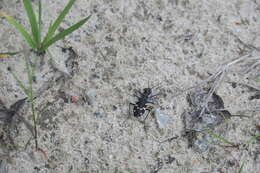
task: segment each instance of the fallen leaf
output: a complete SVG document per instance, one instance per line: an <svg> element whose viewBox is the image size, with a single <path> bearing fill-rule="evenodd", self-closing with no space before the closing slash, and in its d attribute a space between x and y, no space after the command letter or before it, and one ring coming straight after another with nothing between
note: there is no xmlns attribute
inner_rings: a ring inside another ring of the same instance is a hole
<svg viewBox="0 0 260 173"><path fill-rule="evenodd" d="M4 58L8 56L12 56L18 54L20 52L3 52L5 53L0 53L0 58Z"/></svg>

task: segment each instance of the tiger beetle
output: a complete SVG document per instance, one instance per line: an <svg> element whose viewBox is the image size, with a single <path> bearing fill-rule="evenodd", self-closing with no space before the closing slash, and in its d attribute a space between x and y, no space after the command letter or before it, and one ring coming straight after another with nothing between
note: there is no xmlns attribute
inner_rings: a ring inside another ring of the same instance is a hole
<svg viewBox="0 0 260 173"><path fill-rule="evenodd" d="M154 109L158 104L155 102L156 96L160 95L160 93L154 94L152 93L152 89L155 87L151 88L148 85L148 87L143 89L142 91L138 90L135 92L133 96L137 98L137 101L134 103L129 103L129 115L131 115L131 111L132 109L132 114L133 116L138 118L146 114L146 115L143 121L144 122L148 116Z"/></svg>

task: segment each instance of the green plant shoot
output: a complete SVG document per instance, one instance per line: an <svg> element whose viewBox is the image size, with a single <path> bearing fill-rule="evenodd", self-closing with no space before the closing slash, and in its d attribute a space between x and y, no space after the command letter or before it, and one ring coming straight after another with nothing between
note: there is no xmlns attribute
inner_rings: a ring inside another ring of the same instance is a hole
<svg viewBox="0 0 260 173"><path fill-rule="evenodd" d="M27 32L25 28L14 19L13 17L2 11L0 11L0 16L3 16L10 24L14 25L16 29L20 32L29 45L31 47L37 51L39 53L45 52L48 48L50 46L56 42L57 41L63 39L63 38L79 28L87 21L88 21L91 16L86 17L81 20L80 21L61 32L55 35L55 32L68 13L72 6L75 2L77 0L69 0L68 4L66 6L54 22L55 23L51 24L46 35L42 41L41 35L42 35L41 31L41 27L42 9L41 0L39 0L38 9L38 18L37 18L31 2L30 0L23 0L23 4L25 8L30 25L31 29L31 35Z"/></svg>
<svg viewBox="0 0 260 173"><path fill-rule="evenodd" d="M34 69L31 65L27 56L25 54L25 60L27 76L29 86L26 86L14 73L10 67L9 70L15 79L20 88L22 89L27 96L28 98L32 113L33 118L34 130L34 138L36 150L38 150L38 139L37 122L37 116L34 99L35 97L34 91L33 89L33 85Z"/></svg>

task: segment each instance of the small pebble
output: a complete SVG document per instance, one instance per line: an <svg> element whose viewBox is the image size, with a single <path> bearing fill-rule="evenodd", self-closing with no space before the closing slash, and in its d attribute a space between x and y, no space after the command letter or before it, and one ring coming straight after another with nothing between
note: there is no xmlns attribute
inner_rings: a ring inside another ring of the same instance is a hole
<svg viewBox="0 0 260 173"><path fill-rule="evenodd" d="M166 128L166 127L168 123L170 118L169 117L169 116L161 112L159 108L158 107L155 111L155 115L159 128Z"/></svg>
<svg viewBox="0 0 260 173"><path fill-rule="evenodd" d="M94 112L94 116L98 118L102 118L107 116L106 115L105 113L98 112Z"/></svg>
<svg viewBox="0 0 260 173"><path fill-rule="evenodd" d="M91 105L93 105L94 101L95 103L96 97L97 94L95 89L90 89L85 92L88 104Z"/></svg>
<svg viewBox="0 0 260 173"><path fill-rule="evenodd" d="M78 97L74 96L71 96L71 102L73 103L77 103L79 101Z"/></svg>

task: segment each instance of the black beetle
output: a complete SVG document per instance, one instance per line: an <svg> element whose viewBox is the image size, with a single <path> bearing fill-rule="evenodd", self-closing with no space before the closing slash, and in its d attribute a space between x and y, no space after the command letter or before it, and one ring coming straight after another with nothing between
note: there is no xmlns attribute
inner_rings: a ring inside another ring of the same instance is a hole
<svg viewBox="0 0 260 173"><path fill-rule="evenodd" d="M129 106L129 113L130 115L131 106L133 107L132 112L134 117L140 117L146 113L147 110L147 113L143 121L145 121L145 120L150 113L151 113L154 108L155 104L156 106L155 97L159 95L159 93L153 95L152 92L152 88L147 87L149 88L144 88L142 92L139 90L135 92L134 96L138 99L136 103L130 103Z"/></svg>

